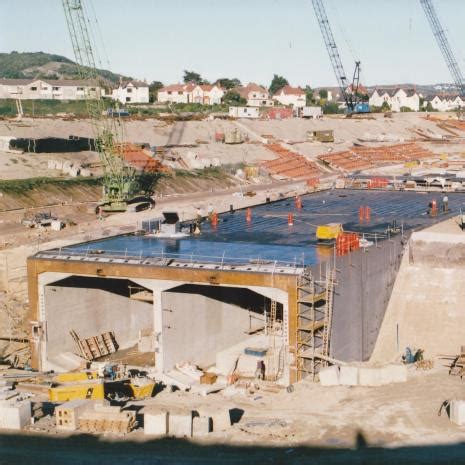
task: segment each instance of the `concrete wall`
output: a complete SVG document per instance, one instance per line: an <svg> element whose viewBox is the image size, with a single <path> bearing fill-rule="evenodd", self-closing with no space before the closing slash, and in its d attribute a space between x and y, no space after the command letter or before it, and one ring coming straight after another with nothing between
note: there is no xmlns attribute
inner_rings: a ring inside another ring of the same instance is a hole
<svg viewBox="0 0 465 465"><path fill-rule="evenodd" d="M384 362L394 360L404 353L407 346L424 350L425 359L441 354L458 354L465 343L463 332L465 325L465 238L459 235L430 233L425 231L413 234L400 268L378 340L371 359L375 362Z"/></svg>
<svg viewBox="0 0 465 465"><path fill-rule="evenodd" d="M77 350L69 330L75 330L80 338L84 338L97 335L107 331L113 331L117 342L120 348L129 347L137 342L139 330L145 328L153 328L153 304L132 300L124 296L100 289L79 287L64 287L57 285L45 286L45 303L47 327L47 359L67 351L75 352Z"/></svg>
<svg viewBox="0 0 465 465"><path fill-rule="evenodd" d="M193 286L181 286L191 292L176 292L176 289L162 293L163 322L163 342L164 370L170 370L178 362L188 361L206 367L215 363L216 352L223 350L247 338L246 332L249 328L249 312L245 307L249 307L246 299L240 301L239 295L247 296L250 291L243 289L191 285ZM236 305L227 302L229 293L236 293Z"/></svg>
<svg viewBox="0 0 465 465"><path fill-rule="evenodd" d="M364 361L369 359L374 348L400 264L403 251L400 236L390 241L384 241L379 243L378 247L373 246L367 249L357 251L346 256L337 258L336 265L338 272L335 292L330 352L332 357L345 361Z"/></svg>

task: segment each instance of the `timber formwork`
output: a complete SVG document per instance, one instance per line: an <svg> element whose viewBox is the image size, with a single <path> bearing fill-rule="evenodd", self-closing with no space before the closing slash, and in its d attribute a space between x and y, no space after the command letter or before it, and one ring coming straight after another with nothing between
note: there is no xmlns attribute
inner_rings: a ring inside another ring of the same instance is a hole
<svg viewBox="0 0 465 465"><path fill-rule="evenodd" d="M296 355L297 376L299 380L309 376L314 379L321 367L326 366L329 358L330 339L334 286L334 270L327 269L325 281L316 280L311 270L307 267L297 281L297 310Z"/></svg>

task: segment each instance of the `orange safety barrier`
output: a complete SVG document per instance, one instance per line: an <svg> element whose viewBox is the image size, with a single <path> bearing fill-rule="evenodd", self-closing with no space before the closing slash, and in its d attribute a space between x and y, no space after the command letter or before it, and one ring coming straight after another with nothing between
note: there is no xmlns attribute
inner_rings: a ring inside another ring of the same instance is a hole
<svg viewBox="0 0 465 465"><path fill-rule="evenodd" d="M213 212L211 218L211 223L213 227L216 227L218 223L218 216L216 212Z"/></svg>
<svg viewBox="0 0 465 465"><path fill-rule="evenodd" d="M359 220L360 222L367 221L367 222L370 221L371 215L371 208L368 206L360 206L359 209Z"/></svg>
<svg viewBox="0 0 465 465"><path fill-rule="evenodd" d="M288 216L288 226L293 226L294 222L293 218L293 214L291 213L289 213Z"/></svg>
<svg viewBox="0 0 465 465"><path fill-rule="evenodd" d="M350 233L344 232L339 234L336 240L336 251L339 256L343 256L352 251L359 249L360 245L359 238L357 233Z"/></svg>
<svg viewBox="0 0 465 465"><path fill-rule="evenodd" d="M366 206L365 209L365 218L367 222L369 222L371 217L371 210L369 206Z"/></svg>

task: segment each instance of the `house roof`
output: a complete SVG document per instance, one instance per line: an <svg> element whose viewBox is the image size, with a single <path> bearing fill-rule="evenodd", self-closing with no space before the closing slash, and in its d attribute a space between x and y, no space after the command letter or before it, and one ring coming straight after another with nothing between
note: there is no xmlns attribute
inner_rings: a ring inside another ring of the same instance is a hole
<svg viewBox="0 0 465 465"><path fill-rule="evenodd" d="M250 92L257 92L268 93L267 89L266 89L263 87L254 83L250 83L245 86L248 90Z"/></svg>
<svg viewBox="0 0 465 465"><path fill-rule="evenodd" d="M378 88L374 89L371 95L376 91L380 96L386 93L387 94L391 97L392 97L396 94L401 90L403 90L407 96L407 97L411 97L417 93L416 89L411 88L409 89L402 88L396 87L398 88Z"/></svg>
<svg viewBox="0 0 465 465"><path fill-rule="evenodd" d="M182 84L170 84L172 85L165 86L160 89L159 92L177 91L181 91L186 90L185 88L186 86Z"/></svg>
<svg viewBox="0 0 465 465"><path fill-rule="evenodd" d="M207 91L208 92L212 90L214 86L212 85L206 84L202 84L198 86L204 91Z"/></svg>
<svg viewBox="0 0 465 465"><path fill-rule="evenodd" d="M31 83L33 81L30 79L14 79L0 78L0 84L3 85L26 85Z"/></svg>
<svg viewBox="0 0 465 465"><path fill-rule="evenodd" d="M279 94L288 95L295 95L304 96L305 92L302 88L298 87L293 87L289 85L286 85L277 92L276 91L275 95L281 95Z"/></svg>
<svg viewBox="0 0 465 465"><path fill-rule="evenodd" d="M359 94L366 95L368 95L368 89L364 86L361 84L359 84L358 89L357 88ZM350 84L347 89L348 92L352 92L353 91L353 87L352 84Z"/></svg>
<svg viewBox="0 0 465 465"><path fill-rule="evenodd" d="M97 86L98 84L90 80L84 80L62 79L43 79L40 78L36 79L0 79L0 84L5 85L30 85L31 83L40 81L53 86Z"/></svg>
<svg viewBox="0 0 465 465"><path fill-rule="evenodd" d="M231 91L238 93L240 96L247 99L250 92L257 92L264 93L268 95L268 91L265 88L254 83L250 83L245 86L237 86L231 89Z"/></svg>
<svg viewBox="0 0 465 465"><path fill-rule="evenodd" d="M131 84L135 87L149 87L147 83L143 81L135 80L130 80L126 81L123 81L122 84L122 88L126 88L129 84Z"/></svg>

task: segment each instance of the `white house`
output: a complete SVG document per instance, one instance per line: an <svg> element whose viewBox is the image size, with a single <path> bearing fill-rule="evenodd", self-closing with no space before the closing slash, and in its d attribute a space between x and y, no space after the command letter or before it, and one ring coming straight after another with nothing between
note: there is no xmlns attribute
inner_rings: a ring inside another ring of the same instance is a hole
<svg viewBox="0 0 465 465"><path fill-rule="evenodd" d="M425 99L423 106L426 107L430 102L433 109L439 111L452 111L465 106L465 101L458 95L444 95L440 96L435 94L434 97L430 97Z"/></svg>
<svg viewBox="0 0 465 465"><path fill-rule="evenodd" d="M229 109L229 116L233 118L259 118L260 114L260 112L259 107L248 107L230 106Z"/></svg>
<svg viewBox="0 0 465 465"><path fill-rule="evenodd" d="M196 86L190 83L188 84L174 84L166 86L162 88L158 91L157 101L163 103L192 103L192 92Z"/></svg>
<svg viewBox="0 0 465 465"><path fill-rule="evenodd" d="M120 82L118 88L112 90L112 98L121 102L122 103L149 103L149 87L147 83L141 81L131 80L124 82Z"/></svg>
<svg viewBox="0 0 465 465"><path fill-rule="evenodd" d="M77 80L71 80L17 79L0 79L0 98L9 98L27 100L31 99L70 100L81 100L88 96L92 97L105 96L105 90L103 86L97 85L91 81Z"/></svg>
<svg viewBox="0 0 465 465"><path fill-rule="evenodd" d="M306 94L304 90L299 87L293 87L286 85L275 94L274 94L272 98L282 104L286 106L290 105L295 108L303 108L306 104Z"/></svg>
<svg viewBox="0 0 465 465"><path fill-rule="evenodd" d="M220 104L225 92L220 86L214 85L209 85L204 84L200 85L196 85L192 92L192 101L195 103L199 103L207 105Z"/></svg>
<svg viewBox="0 0 465 465"><path fill-rule="evenodd" d="M420 95L413 89L405 89L397 88L395 89L375 89L369 99L369 105L372 106L381 107L385 101L390 107L392 111L397 112L401 111L402 106L414 111L419 111L420 103Z"/></svg>
<svg viewBox="0 0 465 465"><path fill-rule="evenodd" d="M231 90L238 93L242 97L247 100L247 106L257 107L264 106L273 106L274 104L273 100L270 97L268 92L265 88L254 83L250 83L246 86L239 86L232 89Z"/></svg>

